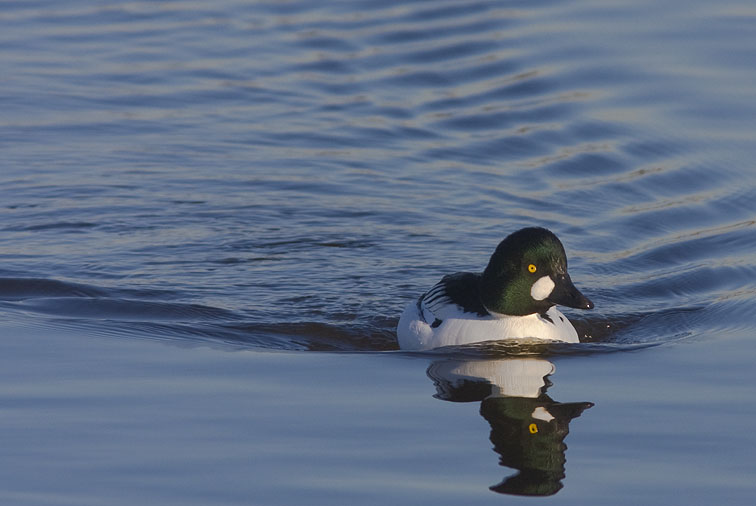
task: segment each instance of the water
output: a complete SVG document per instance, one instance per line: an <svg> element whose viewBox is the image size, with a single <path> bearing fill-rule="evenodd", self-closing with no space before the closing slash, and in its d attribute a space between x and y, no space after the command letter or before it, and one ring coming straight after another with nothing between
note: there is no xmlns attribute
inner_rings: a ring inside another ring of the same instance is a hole
<svg viewBox="0 0 756 506"><path fill-rule="evenodd" d="M754 331L756 153L755 10L748 2L473 2L229 2L5 2L0 11L0 362L0 431L5 458L0 474L0 497L6 504L384 504L517 502L520 494L544 494L561 504L749 504L753 495ZM568 311L584 342L576 346L484 346L414 355L397 351L394 329L403 306L449 272L482 269L498 241L518 227L544 225L563 239L576 285L597 305L592 312ZM559 414L554 422L530 433L535 408Z"/></svg>

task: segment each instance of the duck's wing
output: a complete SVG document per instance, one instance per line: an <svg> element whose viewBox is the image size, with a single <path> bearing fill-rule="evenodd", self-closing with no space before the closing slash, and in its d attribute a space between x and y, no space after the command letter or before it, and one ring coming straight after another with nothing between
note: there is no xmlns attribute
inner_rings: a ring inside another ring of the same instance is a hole
<svg viewBox="0 0 756 506"><path fill-rule="evenodd" d="M480 274L465 272L461 272L445 276L418 300L418 310L423 319L433 327L438 327L446 318L475 317L487 316L490 314L480 301L478 289Z"/></svg>

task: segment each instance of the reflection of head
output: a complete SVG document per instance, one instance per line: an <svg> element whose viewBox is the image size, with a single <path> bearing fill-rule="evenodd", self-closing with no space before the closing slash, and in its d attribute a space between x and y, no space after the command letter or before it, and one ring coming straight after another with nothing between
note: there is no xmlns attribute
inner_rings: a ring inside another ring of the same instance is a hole
<svg viewBox="0 0 756 506"><path fill-rule="evenodd" d="M550 361L534 358L510 358L495 360L451 360L435 362L428 368L428 375L434 381L439 399L459 402L482 401L480 413L491 425L490 439L500 457L500 464L520 471L490 489L500 493L534 496L553 495L563 487L561 481L565 476L565 438L568 433L569 422L594 404L589 402L573 403L557 403L544 393L551 384L547 378L556 369Z"/></svg>
<svg viewBox="0 0 756 506"><path fill-rule="evenodd" d="M565 477L565 454L566 446L563 441L568 433L569 422L594 404L588 402L560 404L544 394L537 399L509 397L490 397L481 402L481 414L491 425L490 438L496 452L500 454L500 464L521 471L490 488L496 492L520 495L552 495L562 488L561 480Z"/></svg>

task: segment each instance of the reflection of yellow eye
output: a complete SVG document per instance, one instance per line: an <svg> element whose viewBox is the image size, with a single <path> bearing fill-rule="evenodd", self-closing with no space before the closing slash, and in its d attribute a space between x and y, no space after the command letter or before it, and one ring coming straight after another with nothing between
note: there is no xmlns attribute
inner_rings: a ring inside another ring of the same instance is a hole
<svg viewBox="0 0 756 506"><path fill-rule="evenodd" d="M531 423L528 428L529 428L529 432L532 434L536 434L538 432L538 428L536 424L535 423Z"/></svg>
<svg viewBox="0 0 756 506"><path fill-rule="evenodd" d="M535 273L537 269L537 268L534 264L530 264L528 267L528 271L531 273Z"/></svg>

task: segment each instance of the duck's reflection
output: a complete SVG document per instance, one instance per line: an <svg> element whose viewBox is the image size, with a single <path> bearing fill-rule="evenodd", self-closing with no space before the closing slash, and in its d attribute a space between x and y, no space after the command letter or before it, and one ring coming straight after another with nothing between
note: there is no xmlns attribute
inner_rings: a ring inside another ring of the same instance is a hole
<svg viewBox="0 0 756 506"><path fill-rule="evenodd" d="M481 401L480 413L491 425L490 439L500 457L500 464L520 471L489 488L495 492L518 495L545 496L554 494L562 488L562 481L565 477L565 438L568 434L570 421L592 406L591 402L558 403L545 394L551 383L548 378L556 368L550 361L534 358L513 358L493 360L447 360L435 362L428 368L428 375L433 380L437 390L435 397L443 400L459 402Z"/></svg>

